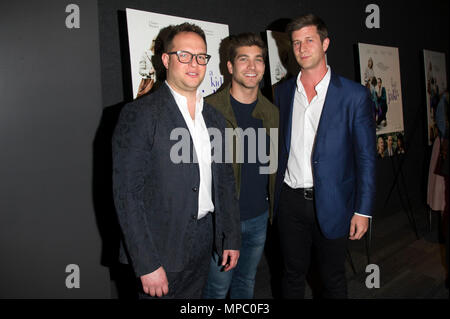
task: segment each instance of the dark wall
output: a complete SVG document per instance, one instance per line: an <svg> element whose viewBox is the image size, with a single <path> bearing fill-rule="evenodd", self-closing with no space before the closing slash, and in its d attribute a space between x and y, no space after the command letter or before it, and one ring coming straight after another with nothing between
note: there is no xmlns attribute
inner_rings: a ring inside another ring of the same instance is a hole
<svg viewBox="0 0 450 319"><path fill-rule="evenodd" d="M107 0L91 1L25 1L0 2L0 151L0 298L109 298L111 288L108 267L114 258L118 230L115 223L110 190L110 155L109 140L121 103L130 98L124 11L125 7L227 24L231 34L246 31L261 32L281 18L291 18L306 12L313 12L321 16L328 24L332 41L328 54L329 63L335 71L349 78L356 79L354 44L360 42L399 47L406 138L409 148L403 170L410 199L415 208L422 208L425 203L429 150L426 144L426 121L422 50L429 49L449 53L449 1L339 1L314 0L300 1L199 1ZM378 203L376 215L383 216L401 208L397 192L385 207L384 202L393 180L391 162L378 161ZM377 3L381 10L381 29L366 29L364 23L366 17L365 8L368 3ZM81 29L67 29L65 25L65 7L70 3L78 4L81 11ZM81 269L81 288L68 290L65 285L65 266L76 263Z"/></svg>
<svg viewBox="0 0 450 319"><path fill-rule="evenodd" d="M92 201L93 157L93 141L102 111L97 6L96 2L86 0L76 1L81 11L81 29L67 29L65 7L72 2L56 0L52 1L0 1L0 228L0 298L110 298L110 285L107 269L100 265L101 243ZM80 288L68 289L65 284L67 274L65 270L68 264L77 264L80 269Z"/></svg>

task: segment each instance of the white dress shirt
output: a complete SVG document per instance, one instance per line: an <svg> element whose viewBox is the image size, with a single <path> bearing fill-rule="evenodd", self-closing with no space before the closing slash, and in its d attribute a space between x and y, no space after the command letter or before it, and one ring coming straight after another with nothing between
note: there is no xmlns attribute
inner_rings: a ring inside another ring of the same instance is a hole
<svg viewBox="0 0 450 319"><path fill-rule="evenodd" d="M210 212L214 212L214 205L212 201L212 182L211 159L211 148L210 137L202 115L203 105L203 97L199 90L197 90L194 120L192 119L188 109L187 98L173 90L166 80L166 82L186 123L193 141L194 147L194 152L196 152L200 174L200 179L198 205L198 219L202 218Z"/></svg>
<svg viewBox="0 0 450 319"><path fill-rule="evenodd" d="M317 93L309 103L305 90L301 81L301 71L297 79L297 87L295 92L293 108L292 120L291 141L290 150L284 182L292 188L306 188L313 187L313 180L311 162L311 156L315 138L327 92L331 76L330 66L327 66L328 70L324 77L315 87Z"/></svg>
<svg viewBox="0 0 450 319"><path fill-rule="evenodd" d="M331 68L327 65L327 72L320 82L315 87L316 95L309 103L306 92L301 81L301 71L297 79L297 87L295 92L292 119L291 142L287 167L285 175L284 182L292 188L309 188L314 186L313 179L311 161L313 146L327 92L331 77ZM354 214L365 217L372 217L354 211Z"/></svg>

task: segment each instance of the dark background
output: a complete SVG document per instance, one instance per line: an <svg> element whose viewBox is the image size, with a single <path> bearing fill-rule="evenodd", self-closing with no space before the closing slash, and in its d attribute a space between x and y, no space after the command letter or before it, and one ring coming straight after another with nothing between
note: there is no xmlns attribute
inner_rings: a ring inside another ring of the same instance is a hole
<svg viewBox="0 0 450 319"><path fill-rule="evenodd" d="M429 150L427 144L423 49L449 53L449 4L447 0L413 1L336 1L318 0L296 1L178 1L126 0L23 1L0 2L0 278L0 298L106 298L118 296L113 282L117 276L114 262L118 233L111 197L111 168L109 139L121 107L131 96L126 38L125 7L220 23L229 24L230 34L248 31L260 33L279 24L281 18L289 19L310 11L321 16L329 27L331 42L328 52L328 62L336 73L358 81L356 43L361 42L399 48L405 133L408 151L403 163L405 183L413 210L425 211ZM385 201L395 179L390 160L378 160L378 176L376 218L383 218L403 207L396 191ZM67 289L65 285L65 266L76 263L80 268L81 280L79 289ZM381 15L381 29L367 29L365 7L371 3L379 4ZM65 7L71 3L80 5L81 29L67 29Z"/></svg>

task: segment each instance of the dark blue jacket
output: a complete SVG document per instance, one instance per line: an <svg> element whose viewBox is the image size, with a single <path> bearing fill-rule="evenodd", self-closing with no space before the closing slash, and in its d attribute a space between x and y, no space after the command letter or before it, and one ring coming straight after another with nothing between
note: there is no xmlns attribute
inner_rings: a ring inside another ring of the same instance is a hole
<svg viewBox="0 0 450 319"><path fill-rule="evenodd" d="M114 199L125 244L121 252L122 262L127 262L123 257L125 252L137 276L151 273L162 265L166 272L177 272L182 271L189 255L188 239L192 235L198 210L199 170L198 164L192 160L187 163L173 163L170 157L171 149L179 140L171 140L171 132L176 128L188 128L167 85L162 85L157 91L125 105L121 113L113 138L113 175ZM221 254L224 249L240 250L240 227L238 202L235 193L235 182L231 164L221 163L212 162L212 195L215 208L214 215L216 251ZM206 127L219 129L224 137L225 120L214 108L205 103L202 112ZM189 134L191 157L194 149L192 139Z"/></svg>
<svg viewBox="0 0 450 319"><path fill-rule="evenodd" d="M372 113L373 105L369 93L366 88L355 82L339 76L331 71L331 77L314 143L311 159L315 196L315 201L317 216L322 232L326 238L333 239L348 236L350 228L350 222L354 212L366 215L372 215L375 197L376 138L374 117ZM280 108L279 156L275 193L275 218L278 205L280 192L286 170L291 143L292 111L297 78L295 77L279 85L275 90L275 104Z"/></svg>

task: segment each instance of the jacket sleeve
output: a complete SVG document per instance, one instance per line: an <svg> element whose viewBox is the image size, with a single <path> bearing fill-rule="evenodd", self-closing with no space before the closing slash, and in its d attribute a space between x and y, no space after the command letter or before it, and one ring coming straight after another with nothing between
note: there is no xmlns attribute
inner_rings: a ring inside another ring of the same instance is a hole
<svg viewBox="0 0 450 319"><path fill-rule="evenodd" d="M228 198L228 202L226 204L226 218L223 219L224 224L222 228L223 230L223 250L239 250L241 245L241 235L240 218L238 201L235 192L235 188L233 172L232 168L230 164L221 164L223 165L222 169L225 171L226 179L223 180L226 186L223 190L225 192L223 197L224 199ZM219 255L222 255L222 252L219 252Z"/></svg>
<svg viewBox="0 0 450 319"><path fill-rule="evenodd" d="M222 250L239 250L241 245L241 237L240 214L238 199L236 191L236 183L233 168L231 163L227 163L225 159L226 146L225 137L225 120L219 115L220 130L222 133L222 150L224 150L221 163L217 164L220 168L220 182L218 183L220 198L220 215L220 233L216 234L216 240L221 240L221 245ZM216 251L221 256L224 251Z"/></svg>
<svg viewBox="0 0 450 319"><path fill-rule="evenodd" d="M112 139L113 161L113 182L114 200L127 251L130 257L136 275L141 276L152 272L160 267L160 259L153 242L152 235L148 226L149 221L146 216L144 201L144 186L149 163L150 154L152 146L152 133L154 129L154 121L148 111L144 109L144 105L138 101L126 104L121 113Z"/></svg>
<svg viewBox="0 0 450 319"><path fill-rule="evenodd" d="M355 113L352 136L354 149L357 177L356 199L355 212L361 214L371 216L374 206L376 187L376 136L375 123L372 112L373 108L373 103L367 91L356 101L356 106Z"/></svg>

